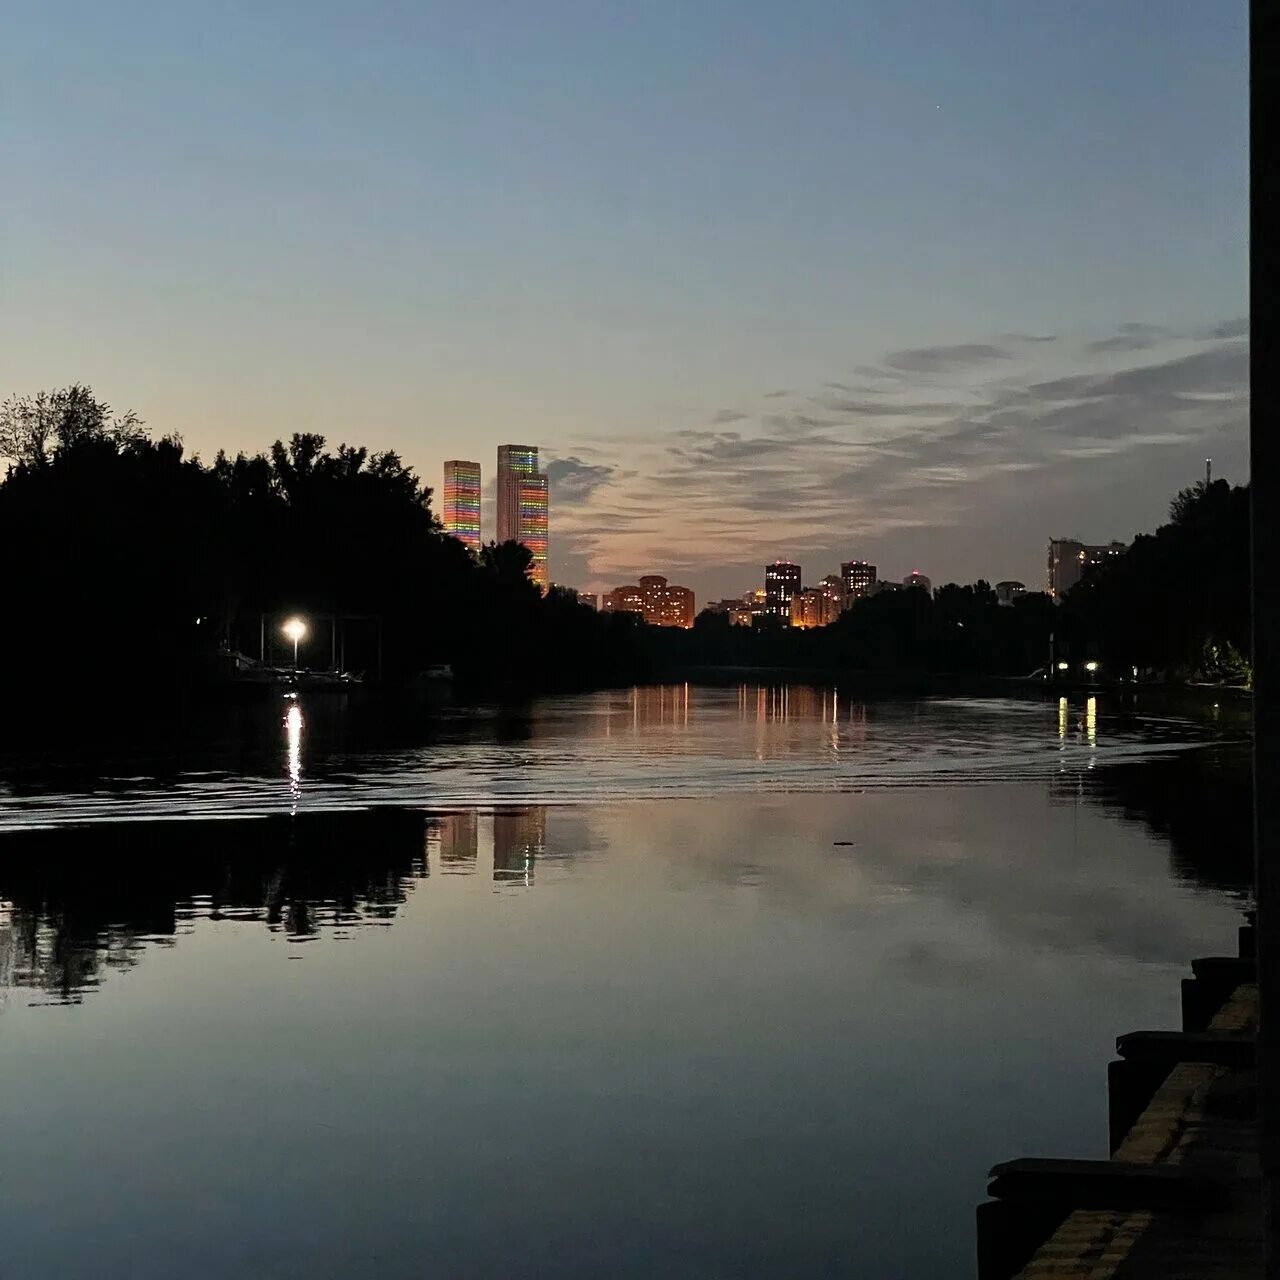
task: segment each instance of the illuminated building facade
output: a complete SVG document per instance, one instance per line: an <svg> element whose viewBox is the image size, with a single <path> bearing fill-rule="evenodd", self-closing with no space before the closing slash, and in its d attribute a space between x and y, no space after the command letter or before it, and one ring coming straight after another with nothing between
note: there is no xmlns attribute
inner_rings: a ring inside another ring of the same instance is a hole
<svg viewBox="0 0 1280 1280"><path fill-rule="evenodd" d="M787 625L790 621L792 600L801 590L801 566L787 561L777 561L765 567L765 606L764 613L767 618L776 619Z"/></svg>
<svg viewBox="0 0 1280 1280"><path fill-rule="evenodd" d="M669 583L662 575L644 575L638 585L627 585L616 588L604 596L603 611L638 613L648 625L669 627L692 628L695 615L695 596L691 589Z"/></svg>
<svg viewBox="0 0 1280 1280"><path fill-rule="evenodd" d="M877 566L867 561L856 560L842 563L841 568L842 583L847 600L850 604L855 600L870 595L877 580Z"/></svg>
<svg viewBox="0 0 1280 1280"><path fill-rule="evenodd" d="M824 578L817 588L821 594L823 602L821 612L822 620L819 625L829 625L837 620L846 607L848 603L841 576L833 574Z"/></svg>
<svg viewBox="0 0 1280 1280"><path fill-rule="evenodd" d="M904 588L922 588L927 594L932 592L931 580L917 570L914 570L904 578L902 584Z"/></svg>
<svg viewBox="0 0 1280 1280"><path fill-rule="evenodd" d="M608 613L632 613L643 616L644 612L644 599L639 586L629 585L616 588L603 596L602 611Z"/></svg>
<svg viewBox="0 0 1280 1280"><path fill-rule="evenodd" d="M530 577L544 594L549 584L548 559L549 509L547 476L538 470L538 449L534 446L508 444L499 446L497 452L497 542L516 541L526 546L533 556Z"/></svg>
<svg viewBox="0 0 1280 1280"><path fill-rule="evenodd" d="M1027 595L1027 587L1022 582L1011 580L1006 580L996 584L994 588L998 604L1010 608L1016 600Z"/></svg>
<svg viewBox="0 0 1280 1280"><path fill-rule="evenodd" d="M477 461L449 460L443 464L443 521L445 532L458 539L474 554L478 554L481 543L481 467Z"/></svg>
<svg viewBox="0 0 1280 1280"><path fill-rule="evenodd" d="M1049 542L1047 559L1048 579L1048 594L1055 603L1060 603L1065 594L1081 580L1087 569L1106 563L1124 554L1127 548L1124 543L1116 541L1106 544L1084 544L1076 540L1054 539Z"/></svg>
<svg viewBox="0 0 1280 1280"><path fill-rule="evenodd" d="M520 529L518 540L529 549L533 558L529 573L530 578L544 595L549 586L548 552L549 534L549 506L548 479L545 474L538 474L521 480L519 509Z"/></svg>
<svg viewBox="0 0 1280 1280"><path fill-rule="evenodd" d="M688 629L692 627L695 619L695 597L692 589L672 584L667 590L662 612L662 620L659 625Z"/></svg>
<svg viewBox="0 0 1280 1280"><path fill-rule="evenodd" d="M806 629L826 626L838 620L843 610L843 586L840 577L832 575L817 586L803 589L792 598L790 609L790 625L797 628Z"/></svg>

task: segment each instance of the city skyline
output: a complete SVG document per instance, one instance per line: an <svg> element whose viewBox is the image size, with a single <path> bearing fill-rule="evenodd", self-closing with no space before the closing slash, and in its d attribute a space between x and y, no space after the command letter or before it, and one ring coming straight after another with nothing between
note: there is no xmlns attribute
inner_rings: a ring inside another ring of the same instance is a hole
<svg viewBox="0 0 1280 1280"><path fill-rule="evenodd" d="M7 30L22 131L7 140L11 198L0 216L11 265L2 330L5 395L81 381L209 459L308 430L395 451L433 481L448 458L488 458L510 437L540 440L557 528L550 577L601 591L658 563L706 599L730 595L775 556L836 565L854 551L899 576L919 564L938 580L1041 580L1048 536L1128 540L1162 520L1165 495L1198 478L1207 455L1226 479L1247 480L1245 7L1236 3L1165 10L1090 1L1040 12L991 0L937 14L928 27L887 1L656 5L631 15L624 42L611 15L552 0L536 13L479 4L447 16L405 7L378 17L339 2L320 21L293 0L207 24L188 6L92 5L24 7ZM760 174L772 174L777 196L761 200Z"/></svg>

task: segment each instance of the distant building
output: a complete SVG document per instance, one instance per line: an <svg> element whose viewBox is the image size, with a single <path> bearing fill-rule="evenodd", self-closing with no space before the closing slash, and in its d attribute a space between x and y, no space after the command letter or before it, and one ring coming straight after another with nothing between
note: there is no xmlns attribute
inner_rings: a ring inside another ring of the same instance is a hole
<svg viewBox="0 0 1280 1280"><path fill-rule="evenodd" d="M752 593L748 593L747 596L727 598L712 602L705 606L705 612L726 615L733 626L750 626L753 608Z"/></svg>
<svg viewBox="0 0 1280 1280"><path fill-rule="evenodd" d="M687 628L692 627L696 611L694 593L686 587L670 584L662 575L644 575L638 585L627 585L616 588L604 596L603 612L630 612L639 614L648 625Z"/></svg>
<svg viewBox="0 0 1280 1280"><path fill-rule="evenodd" d="M922 574L918 571L913 571L904 578L902 584L904 588L909 588L916 587L921 588L930 594L932 590L931 581L927 576Z"/></svg>
<svg viewBox="0 0 1280 1280"><path fill-rule="evenodd" d="M789 620L791 626L806 629L826 626L836 621L843 610L843 588L840 578L834 576L818 586L803 589L791 599Z"/></svg>
<svg viewBox="0 0 1280 1280"><path fill-rule="evenodd" d="M645 575L640 577L639 583L642 599L642 610L645 621L650 625L662 625L660 621L663 614L667 594L668 580L662 575Z"/></svg>
<svg viewBox="0 0 1280 1280"><path fill-rule="evenodd" d="M659 625L690 629L693 625L696 613L695 595L691 589L673 584L668 587Z"/></svg>
<svg viewBox="0 0 1280 1280"><path fill-rule="evenodd" d="M717 614L728 614L741 607L743 602L741 597L732 597L710 602L703 607L705 611Z"/></svg>
<svg viewBox="0 0 1280 1280"><path fill-rule="evenodd" d="M534 557L529 576L544 594L549 584L548 561L549 521L548 483L546 475L538 470L538 449L534 446L508 444L497 447L497 538L498 542L517 541L526 546Z"/></svg>
<svg viewBox="0 0 1280 1280"><path fill-rule="evenodd" d="M901 591L905 589L902 583L896 582L889 580L877 580L869 589L867 593L870 596L881 594L885 592L894 592Z"/></svg>
<svg viewBox="0 0 1280 1280"><path fill-rule="evenodd" d="M575 592L578 603L585 605L594 610L598 610L599 606L599 596L595 593Z"/></svg>
<svg viewBox="0 0 1280 1280"><path fill-rule="evenodd" d="M998 604L1002 606L1009 607L1013 605L1014 601L1025 596L1027 592L1026 584L1016 581L1009 580L997 583L994 588Z"/></svg>
<svg viewBox="0 0 1280 1280"><path fill-rule="evenodd" d="M845 594L849 605L855 600L870 595L877 580L877 567L868 561L854 561L841 563L841 578Z"/></svg>
<svg viewBox="0 0 1280 1280"><path fill-rule="evenodd" d="M765 607L764 612L767 617L779 620L785 625L789 624L791 611L791 600L802 590L801 567L791 562L779 560L765 567Z"/></svg>
<svg viewBox="0 0 1280 1280"><path fill-rule="evenodd" d="M629 585L616 588L603 596L602 611L608 613L634 613L643 617L644 611L644 600L639 586Z"/></svg>
<svg viewBox="0 0 1280 1280"><path fill-rule="evenodd" d="M844 610L849 607L850 601L844 588L842 575L832 574L826 576L818 586L824 597L829 621L835 621Z"/></svg>
<svg viewBox="0 0 1280 1280"><path fill-rule="evenodd" d="M1068 591L1080 581L1087 569L1098 566L1124 554L1127 548L1123 542L1115 541L1105 544L1084 544L1076 540L1064 539L1052 539L1048 545L1047 567L1048 571L1048 594L1055 603L1059 603Z"/></svg>
<svg viewBox="0 0 1280 1280"><path fill-rule="evenodd" d="M442 519L445 532L461 541L473 554L478 554L481 543L481 468L478 462L459 460L448 460L443 463L443 510Z"/></svg>

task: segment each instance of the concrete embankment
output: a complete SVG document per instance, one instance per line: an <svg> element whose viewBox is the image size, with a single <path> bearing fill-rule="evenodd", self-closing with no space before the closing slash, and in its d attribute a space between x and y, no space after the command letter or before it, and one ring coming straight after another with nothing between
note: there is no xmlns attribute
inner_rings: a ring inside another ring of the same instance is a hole
<svg viewBox="0 0 1280 1280"><path fill-rule="evenodd" d="M1243 927L1238 957L1210 957L1193 963L1193 977L1183 983L1183 1031L1135 1032L1117 1040L1118 1058L1108 1071L1112 1155L1108 1161L1016 1160L992 1169L989 1201L978 1208L979 1280L1148 1280L1176 1276L1188 1280L1250 1280L1263 1275L1255 1052L1258 996L1254 975L1252 926Z"/></svg>

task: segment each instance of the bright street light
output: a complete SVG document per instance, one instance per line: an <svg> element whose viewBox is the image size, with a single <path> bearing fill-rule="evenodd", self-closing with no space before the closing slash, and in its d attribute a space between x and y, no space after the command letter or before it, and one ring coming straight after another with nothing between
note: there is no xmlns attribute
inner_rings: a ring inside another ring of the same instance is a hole
<svg viewBox="0 0 1280 1280"><path fill-rule="evenodd" d="M307 624L300 617L292 617L283 624L281 630L285 637L292 641L294 650L294 669L298 669L298 649L299 641L307 636Z"/></svg>
<svg viewBox="0 0 1280 1280"><path fill-rule="evenodd" d="M1069 669L1069 665L1066 661L1061 661L1056 664L1057 670L1061 671L1065 671Z"/></svg>
<svg viewBox="0 0 1280 1280"><path fill-rule="evenodd" d="M1092 660L1085 663L1085 670L1090 673L1096 673L1099 668L1099 662L1095 660Z"/></svg>

